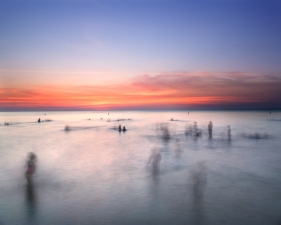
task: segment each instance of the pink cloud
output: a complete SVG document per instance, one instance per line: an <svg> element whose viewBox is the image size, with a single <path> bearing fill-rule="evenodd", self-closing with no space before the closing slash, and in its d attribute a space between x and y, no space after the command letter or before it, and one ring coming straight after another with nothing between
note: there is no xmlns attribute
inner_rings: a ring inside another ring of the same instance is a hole
<svg viewBox="0 0 281 225"><path fill-rule="evenodd" d="M269 75L248 74L238 73L213 73L209 72L195 73L181 72L179 73L161 74L152 76L150 75L142 75L123 83L112 85L95 86L91 85L75 86L35 86L27 88L16 88L0 87L0 107L2 110L6 108L36 108L45 107L54 108L65 107L81 109L124 108L186 108L210 108L214 107L219 108L251 107L251 105L255 108L281 108L281 78L277 76Z"/></svg>

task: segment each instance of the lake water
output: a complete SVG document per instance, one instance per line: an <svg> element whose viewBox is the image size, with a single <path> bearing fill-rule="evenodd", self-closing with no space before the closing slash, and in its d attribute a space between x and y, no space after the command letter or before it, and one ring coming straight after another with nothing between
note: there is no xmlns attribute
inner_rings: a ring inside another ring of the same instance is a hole
<svg viewBox="0 0 281 225"><path fill-rule="evenodd" d="M112 112L45 112L17 112L0 112L0 225L16 225L33 224L84 225L88 224L109 225L162 225L201 224L256 225L281 224L281 112L232 112L210 111L166 111L160 112L134 111ZM29 188L24 175L28 152L33 152L37 155L36 172L33 177L35 183ZM196 122L203 135L199 137L186 133ZM213 121L213 136L209 137L207 127L209 121ZM231 140L227 140L227 125L231 125ZM115 129L120 124L128 129L125 133ZM67 124L71 130L64 130ZM43 122L37 123L39 117ZM10 125L3 125L6 121Z"/></svg>

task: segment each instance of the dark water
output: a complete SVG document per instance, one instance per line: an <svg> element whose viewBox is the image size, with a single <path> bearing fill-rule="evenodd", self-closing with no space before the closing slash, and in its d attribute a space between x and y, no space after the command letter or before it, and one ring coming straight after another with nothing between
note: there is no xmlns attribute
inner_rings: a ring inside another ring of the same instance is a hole
<svg viewBox="0 0 281 225"><path fill-rule="evenodd" d="M109 112L75 112L21 113L0 113L0 225L27 224L83 224L123 224L231 224L235 225L252 224L258 225L269 224L281 224L281 113L255 112L204 112L194 111L189 114L185 112ZM28 187L24 175L27 152L34 152L38 157L33 186ZM194 121L202 135L198 138L189 132L190 127L194 129ZM213 136L209 137L207 127L209 120L213 122ZM231 140L227 140L227 125L231 125ZM115 129L120 124L128 129L125 133ZM43 122L37 123L39 116ZM66 124L70 129L65 131ZM10 125L3 125L6 121Z"/></svg>

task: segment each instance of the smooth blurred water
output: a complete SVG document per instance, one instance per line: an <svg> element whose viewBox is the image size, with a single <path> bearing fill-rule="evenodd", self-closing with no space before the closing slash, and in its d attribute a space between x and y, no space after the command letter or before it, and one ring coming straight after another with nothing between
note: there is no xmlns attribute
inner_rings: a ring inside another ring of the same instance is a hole
<svg viewBox="0 0 281 225"><path fill-rule="evenodd" d="M281 224L281 112L242 112L196 111L187 112L179 111L160 112L130 111L118 112L106 112L45 112L0 112L0 225L35 224L58 224L62 225L87 224L115 225L140 224L231 224L235 225L252 224L258 225L269 224ZM28 190L24 173L28 152L35 152L38 158L33 188ZM196 138L184 135L187 127L196 121L203 137ZM171 139L165 141L159 128L160 124L169 128ZM154 166L148 161L153 157L153 148L160 152L161 158ZM209 121L213 122L213 138L208 138L207 127ZM120 124L127 127L127 132L120 132L112 128ZM231 125L232 138L229 142L227 138L227 125ZM253 139L254 133L267 134L267 138ZM53 121L37 123L38 118ZM64 131L66 125L70 127L70 131ZM10 126L3 125L6 120ZM127 119L121 122L117 119Z"/></svg>

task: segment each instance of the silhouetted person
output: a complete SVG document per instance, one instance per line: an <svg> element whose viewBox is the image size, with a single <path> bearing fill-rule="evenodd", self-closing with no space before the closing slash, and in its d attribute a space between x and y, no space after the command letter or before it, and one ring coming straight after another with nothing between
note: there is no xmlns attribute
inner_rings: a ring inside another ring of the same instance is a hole
<svg viewBox="0 0 281 225"><path fill-rule="evenodd" d="M213 125L211 120L208 125L208 129L209 137L212 137L212 133Z"/></svg>
<svg viewBox="0 0 281 225"><path fill-rule="evenodd" d="M36 158L36 156L33 152L29 153L28 160L26 164L27 167L25 175L27 179L28 185L28 186L32 186L32 177L35 172L36 168L35 162Z"/></svg>
<svg viewBox="0 0 281 225"><path fill-rule="evenodd" d="M231 140L231 129L229 124L228 126L228 131L227 132L228 136L228 140Z"/></svg>
<svg viewBox="0 0 281 225"><path fill-rule="evenodd" d="M123 131L122 130L121 126L120 124L118 128L119 132Z"/></svg>
<svg viewBox="0 0 281 225"><path fill-rule="evenodd" d="M125 132L126 130L125 126L123 126L123 130L121 131Z"/></svg>
<svg viewBox="0 0 281 225"><path fill-rule="evenodd" d="M38 122L39 124L41 121L39 117Z"/></svg>

